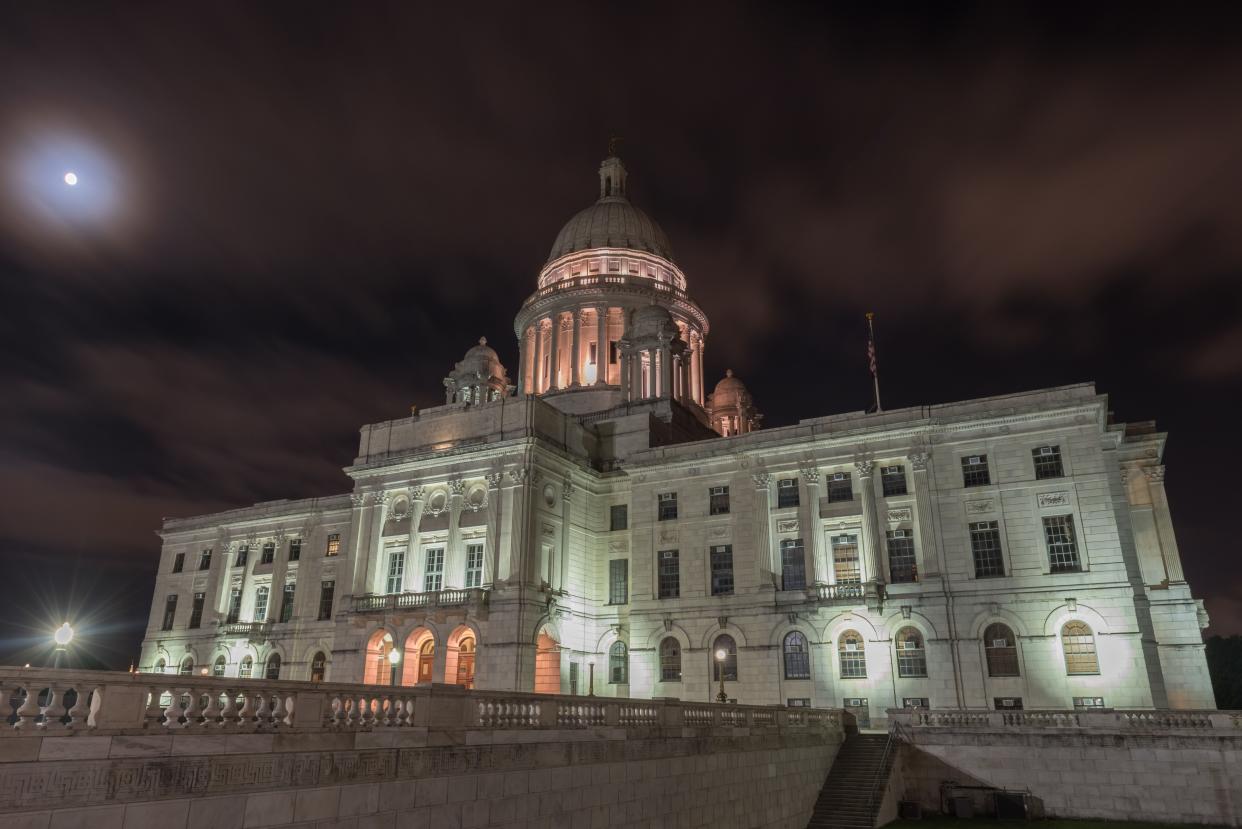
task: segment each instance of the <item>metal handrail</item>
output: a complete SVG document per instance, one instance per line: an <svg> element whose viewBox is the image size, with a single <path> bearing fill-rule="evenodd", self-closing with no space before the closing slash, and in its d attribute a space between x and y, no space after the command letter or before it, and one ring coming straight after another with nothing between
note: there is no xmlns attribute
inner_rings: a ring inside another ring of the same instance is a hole
<svg viewBox="0 0 1242 829"><path fill-rule="evenodd" d="M868 815L873 822L877 806L876 802L881 782L887 782L885 771L892 748L895 741L894 736L899 733L900 723L891 723L887 736L884 750L879 764L873 777L873 781L868 800Z"/></svg>

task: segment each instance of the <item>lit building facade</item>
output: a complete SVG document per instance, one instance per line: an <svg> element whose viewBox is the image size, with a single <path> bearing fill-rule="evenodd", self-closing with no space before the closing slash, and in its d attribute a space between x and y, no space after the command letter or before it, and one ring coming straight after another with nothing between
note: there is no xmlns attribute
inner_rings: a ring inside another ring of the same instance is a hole
<svg viewBox="0 0 1242 829"><path fill-rule="evenodd" d="M435 681L509 690L708 700L720 689L740 702L845 707L876 723L889 707L1214 708L1201 635L1207 616L1185 582L1164 488L1164 436L1151 423L1115 424L1092 385L1077 385L915 409L822 416L767 430L743 381L730 373L709 391L704 380L704 351L710 328L659 226L630 203L626 169L614 156L601 164L599 200L566 223L515 322L518 362L511 373L484 339L445 378L445 405L362 428L350 493L164 522L163 551L141 669L405 685Z"/></svg>

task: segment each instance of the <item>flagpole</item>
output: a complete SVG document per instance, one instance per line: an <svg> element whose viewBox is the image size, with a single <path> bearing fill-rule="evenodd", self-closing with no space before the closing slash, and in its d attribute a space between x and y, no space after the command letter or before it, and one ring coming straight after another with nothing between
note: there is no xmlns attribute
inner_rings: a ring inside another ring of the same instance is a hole
<svg viewBox="0 0 1242 829"><path fill-rule="evenodd" d="M873 376L874 397L876 413L882 412L882 408L879 388L874 329L873 321L875 316L873 312L867 312L865 316L868 322L869 332L868 354L870 370Z"/></svg>

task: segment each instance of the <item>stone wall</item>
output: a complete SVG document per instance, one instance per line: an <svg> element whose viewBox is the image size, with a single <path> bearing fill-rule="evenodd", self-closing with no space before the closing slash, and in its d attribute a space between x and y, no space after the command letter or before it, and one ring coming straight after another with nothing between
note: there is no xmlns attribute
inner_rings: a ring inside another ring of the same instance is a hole
<svg viewBox="0 0 1242 829"><path fill-rule="evenodd" d="M965 786L985 786L1029 792L1039 798L1048 817L1230 825L1242 824L1242 714L1235 712L979 712L891 711L897 737L903 742L890 786L900 800L919 800L924 810L943 811L941 784L950 781ZM980 806L987 799L975 793Z"/></svg>
<svg viewBox="0 0 1242 829"><path fill-rule="evenodd" d="M281 827L348 829L418 827L578 827L621 826L804 827L842 739L841 713L723 705L605 701L599 699L471 692L450 685L397 689L258 682L239 692L237 682L187 676L181 688L140 676L43 671L35 677L0 668L5 692L21 703L8 713L12 725L0 731L0 829L128 829L135 827L230 829ZM64 712L59 695L70 687L90 693L90 702ZM240 705L216 707L212 698L240 693Z"/></svg>

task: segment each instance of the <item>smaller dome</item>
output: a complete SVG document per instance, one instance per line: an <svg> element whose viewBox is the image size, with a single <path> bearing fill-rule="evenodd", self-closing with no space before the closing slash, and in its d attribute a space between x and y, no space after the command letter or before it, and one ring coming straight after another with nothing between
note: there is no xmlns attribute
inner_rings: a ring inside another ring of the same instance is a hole
<svg viewBox="0 0 1242 829"><path fill-rule="evenodd" d="M486 337L480 337L478 344L469 349L465 356L465 360L487 360L499 362L499 358L497 352L488 345Z"/></svg>
<svg viewBox="0 0 1242 829"><path fill-rule="evenodd" d="M732 370L728 369L725 377L718 382L712 394L713 408L733 407L743 405L749 405L751 399L749 391L741 380L735 376Z"/></svg>
<svg viewBox="0 0 1242 829"><path fill-rule="evenodd" d="M631 338L638 339L649 337L662 337L668 340L668 333L672 332L674 340L679 334L679 330L670 312L663 306L654 304L639 307L633 314L631 329Z"/></svg>

